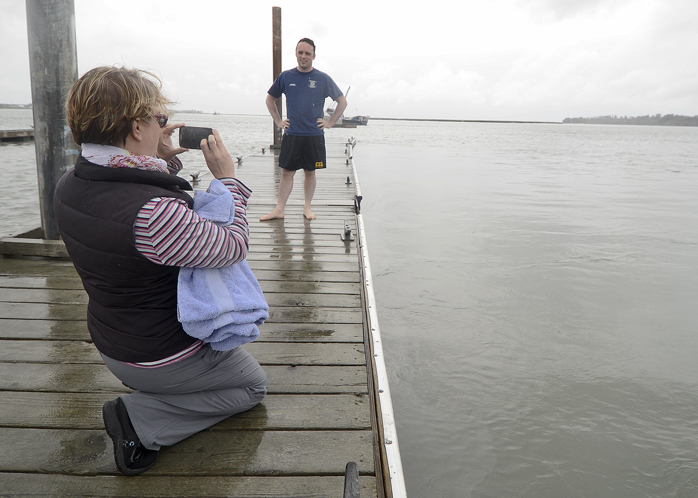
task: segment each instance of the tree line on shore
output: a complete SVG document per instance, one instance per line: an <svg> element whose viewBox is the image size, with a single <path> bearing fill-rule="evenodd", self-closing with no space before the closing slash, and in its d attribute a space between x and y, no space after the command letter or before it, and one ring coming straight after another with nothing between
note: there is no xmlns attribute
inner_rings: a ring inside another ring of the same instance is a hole
<svg viewBox="0 0 698 498"><path fill-rule="evenodd" d="M565 118L562 123L606 124L650 125L685 126L698 126L698 116L686 116L670 114L665 115L657 114L655 115L649 115L633 117L612 115L587 118L580 117L572 118Z"/></svg>

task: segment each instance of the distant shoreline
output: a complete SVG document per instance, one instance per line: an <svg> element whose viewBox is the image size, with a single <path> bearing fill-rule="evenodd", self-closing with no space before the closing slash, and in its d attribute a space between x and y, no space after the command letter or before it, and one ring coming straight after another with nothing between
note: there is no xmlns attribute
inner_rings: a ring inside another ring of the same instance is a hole
<svg viewBox="0 0 698 498"><path fill-rule="evenodd" d="M405 121L436 122L445 122L468 123L499 123L506 124L504 123L527 124L563 124L560 122L538 121L503 120L478 120L456 119L423 118L396 118L374 117L369 117L369 120Z"/></svg>
<svg viewBox="0 0 698 498"><path fill-rule="evenodd" d="M600 116L589 118L580 117L574 118L565 118L562 123L581 124L603 124L626 125L646 125L669 126L698 126L698 116L688 116L669 114L665 115L657 114L652 116L648 115L634 117L622 116Z"/></svg>

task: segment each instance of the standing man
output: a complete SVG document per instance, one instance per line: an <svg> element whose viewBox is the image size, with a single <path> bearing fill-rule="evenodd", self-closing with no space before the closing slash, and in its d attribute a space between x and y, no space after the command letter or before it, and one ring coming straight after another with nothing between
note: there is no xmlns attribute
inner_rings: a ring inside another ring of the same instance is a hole
<svg viewBox="0 0 698 498"><path fill-rule="evenodd" d="M314 68L315 44L310 38L303 38L298 43L296 48L297 68L282 72L268 91L266 105L276 125L284 131L278 165L282 168L282 173L276 207L272 212L260 218L261 221L284 218L285 206L293 187L294 177L297 170L303 169L305 174L304 187L305 198L304 217L309 220L315 219L316 215L311 211L311 203L316 185L315 169L326 168L326 153L324 135L324 130L333 127L346 108L347 102L341 91L329 75ZM324 103L327 96L337 102L337 107L329 121L324 119ZM276 106L276 101L282 94L286 95L288 119L282 120Z"/></svg>

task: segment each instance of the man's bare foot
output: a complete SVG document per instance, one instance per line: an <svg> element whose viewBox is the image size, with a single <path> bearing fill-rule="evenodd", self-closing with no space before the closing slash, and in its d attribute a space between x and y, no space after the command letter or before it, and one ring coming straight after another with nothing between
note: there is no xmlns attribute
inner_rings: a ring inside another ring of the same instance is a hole
<svg viewBox="0 0 698 498"><path fill-rule="evenodd" d="M270 213L260 218L260 221L267 221L275 219L283 219L284 217L284 212L276 209Z"/></svg>
<svg viewBox="0 0 698 498"><path fill-rule="evenodd" d="M304 212L304 217L309 220L311 220L316 219L316 215L309 209L305 209Z"/></svg>

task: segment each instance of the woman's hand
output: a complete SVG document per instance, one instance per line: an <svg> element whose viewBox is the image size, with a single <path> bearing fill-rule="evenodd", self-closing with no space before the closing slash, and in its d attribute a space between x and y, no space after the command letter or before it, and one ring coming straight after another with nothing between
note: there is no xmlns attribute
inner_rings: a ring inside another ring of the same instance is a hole
<svg viewBox="0 0 698 498"><path fill-rule="evenodd" d="M225 147L218 131L214 129L212 135L209 135L208 139L202 139L200 146L209 169L216 179L225 178L235 178L235 172L234 161Z"/></svg>
<svg viewBox="0 0 698 498"><path fill-rule="evenodd" d="M184 126L184 123L179 123L177 124L167 124L162 130L158 145L157 153L158 157L169 163L176 155L186 151L189 149L183 148L173 148L172 135L174 131Z"/></svg>

